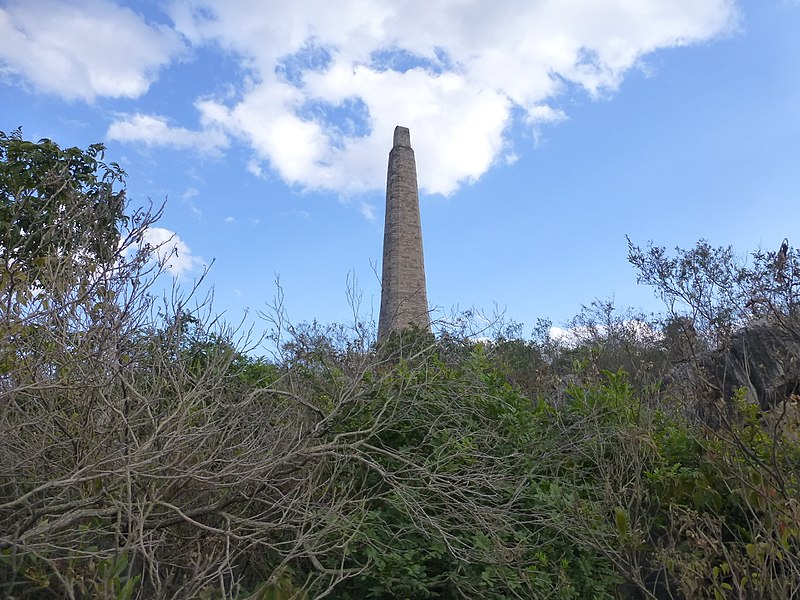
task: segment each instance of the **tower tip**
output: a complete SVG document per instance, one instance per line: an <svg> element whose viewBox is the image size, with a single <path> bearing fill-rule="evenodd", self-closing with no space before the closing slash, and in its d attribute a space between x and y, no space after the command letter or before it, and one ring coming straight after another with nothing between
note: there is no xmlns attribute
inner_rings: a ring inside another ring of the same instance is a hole
<svg viewBox="0 0 800 600"><path fill-rule="evenodd" d="M410 132L408 128L400 126L396 126L394 133L393 147L404 146L411 147L410 138Z"/></svg>

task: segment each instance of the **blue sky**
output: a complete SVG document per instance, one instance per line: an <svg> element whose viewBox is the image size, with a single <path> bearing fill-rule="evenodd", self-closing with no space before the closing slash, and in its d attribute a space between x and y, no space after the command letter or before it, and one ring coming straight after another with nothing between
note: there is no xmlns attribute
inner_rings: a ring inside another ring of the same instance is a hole
<svg viewBox="0 0 800 600"><path fill-rule="evenodd" d="M640 286L626 259L626 234L636 242L685 247L704 237L715 245L732 245L743 255L760 246L775 250L785 236L795 243L800 207L800 2L793 0L442 0L295 2L196 0L117 2L109 0L0 0L0 131L22 126L26 138L49 137L66 146L105 142L108 157L128 171L129 196L135 203L168 201L154 238L181 244L172 275L185 287L213 261L206 282L214 287L214 308L236 322L248 307L253 315L273 298L279 275L292 321L351 321L346 292L349 273L359 281L365 316L378 311L386 162L395 125L409 126L418 164L429 300L436 319L457 307L502 308L529 331L539 317L562 324L595 298L649 310L661 309L651 290Z"/></svg>

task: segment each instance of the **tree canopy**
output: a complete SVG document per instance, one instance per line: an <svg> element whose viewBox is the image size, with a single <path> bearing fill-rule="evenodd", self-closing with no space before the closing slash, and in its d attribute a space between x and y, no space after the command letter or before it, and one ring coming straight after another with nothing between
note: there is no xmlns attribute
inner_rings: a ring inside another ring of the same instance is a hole
<svg viewBox="0 0 800 600"><path fill-rule="evenodd" d="M48 287L54 283L44 275L56 264L62 267L68 263L74 268L91 271L116 258L120 237L119 225L126 225L124 173L117 163L103 163L104 145L94 144L85 150L76 147L63 149L47 138L36 142L24 140L19 129L10 134L0 133L0 261L4 286L22 283L28 286Z"/></svg>

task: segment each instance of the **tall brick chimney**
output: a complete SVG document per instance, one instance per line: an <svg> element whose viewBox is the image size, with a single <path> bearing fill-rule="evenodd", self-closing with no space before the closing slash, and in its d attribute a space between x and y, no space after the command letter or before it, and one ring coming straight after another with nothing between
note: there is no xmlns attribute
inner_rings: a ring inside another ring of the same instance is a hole
<svg viewBox="0 0 800 600"><path fill-rule="evenodd" d="M382 275L382 290L378 332L378 342L385 340L389 334L415 324L424 330L430 330L430 320L428 311L415 157L410 141L410 133L408 128L397 126L394 132L393 147L389 155L387 183Z"/></svg>

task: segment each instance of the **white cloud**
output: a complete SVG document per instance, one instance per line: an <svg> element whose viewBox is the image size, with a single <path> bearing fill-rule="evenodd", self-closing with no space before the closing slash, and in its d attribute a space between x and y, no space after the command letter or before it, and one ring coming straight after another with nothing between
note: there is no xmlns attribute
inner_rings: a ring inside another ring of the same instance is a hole
<svg viewBox="0 0 800 600"><path fill-rule="evenodd" d="M0 73L13 74L39 90L58 94L66 98L92 101L98 96L137 98L145 93L156 77L159 70L184 50L178 34L167 26L147 23L142 16L129 9L106 0L9 0L0 10Z"/></svg>
<svg viewBox="0 0 800 600"><path fill-rule="evenodd" d="M193 216L199 220L203 220L203 212L192 199L198 196L200 192L197 188L190 186L181 194L181 201L188 206L189 209Z"/></svg>
<svg viewBox="0 0 800 600"><path fill-rule="evenodd" d="M205 263L202 257L193 255L189 246L174 232L168 229L157 227L149 227L144 234L143 243L149 245L154 252L156 260L175 277L182 277L203 267Z"/></svg>
<svg viewBox="0 0 800 600"><path fill-rule="evenodd" d="M367 220L372 221L376 221L376 209L375 205L370 203L364 202L360 202L359 207L360 212Z"/></svg>
<svg viewBox="0 0 800 600"><path fill-rule="evenodd" d="M224 218L224 222L227 223L232 223L236 222L236 221L235 217L231 216L228 216Z"/></svg>
<svg viewBox="0 0 800 600"><path fill-rule="evenodd" d="M553 108L546 105L539 105L531 108L527 114L527 121L532 124L545 123L556 123L567 119L568 118L566 114L563 110Z"/></svg>
<svg viewBox="0 0 800 600"><path fill-rule="evenodd" d="M410 127L417 156L420 185L426 192L448 194L482 176L491 166L516 156L508 134L516 121L532 129L567 118L559 99L578 90L593 98L614 93L629 70L645 68L643 57L656 50L701 42L734 30L738 18L735 0L499 0L491 3L456 0L296 0L288 3L275 0L174 0L167 6L174 30L149 24L133 12L102 0L92 0L83 14L89 23L101 17L114 25L95 42L76 25L79 5L51 0L14 0L9 9L0 10L0 44L6 64L42 87L73 97L92 97L99 94L136 96L144 92L158 68L180 51L179 36L196 49L227 53L239 61L244 78L231 80L220 95L195 99L201 127L197 131L154 114L123 115L108 129L110 139L208 152L219 151L235 138L254 153L245 167L257 177L268 166L290 185L305 189L328 189L347 196L384 187L386 160L395 124ZM68 73L118 73L126 85L102 85L83 75L74 85L59 63L65 60ZM46 6L66 24L63 32L45 15L44 36L30 32ZM102 51L121 35L123 48L108 59Z"/></svg>
<svg viewBox="0 0 800 600"><path fill-rule="evenodd" d="M191 185L185 189L180 198L184 201L188 201L198 196L199 194L199 190Z"/></svg>
<svg viewBox="0 0 800 600"><path fill-rule="evenodd" d="M506 135L517 108L530 128L568 118L556 104L559 95L574 87L594 96L614 92L628 70L638 67L647 52L703 41L731 30L737 18L734 0L546 0L499 0L490 4L418 0L364 2L360 0L265 3L260 0L225 3L208 0L178 0L170 9L178 30L196 45L217 44L237 55L252 77L236 98L207 99L197 105L203 120L248 143L261 163L270 165L287 183L309 189L322 188L349 194L383 187L386 161L394 125L410 126L421 186L426 192L450 194L462 184L476 180L495 163L515 156ZM251 172L260 173L259 161L248 165Z"/></svg>
<svg viewBox="0 0 800 600"><path fill-rule="evenodd" d="M145 115L137 113L132 115L120 115L118 119L111 124L106 135L107 139L116 141L141 143L150 146L167 146L179 149L190 149L203 153L209 153L214 154L227 147L229 142L226 135L212 127L198 132L171 125L168 119L161 116Z"/></svg>
<svg viewBox="0 0 800 600"><path fill-rule="evenodd" d="M606 337L609 333L609 328L604 325L586 326L579 325L565 328L552 325L549 330L549 336L552 340L569 347L574 347L591 340ZM629 319L619 322L617 327L624 331L625 336L630 336L639 341L651 341L663 338L661 333L646 322L636 319Z"/></svg>
<svg viewBox="0 0 800 600"><path fill-rule="evenodd" d="M251 159L247 164L247 171L256 177L261 177L263 172L262 169L257 160Z"/></svg>

